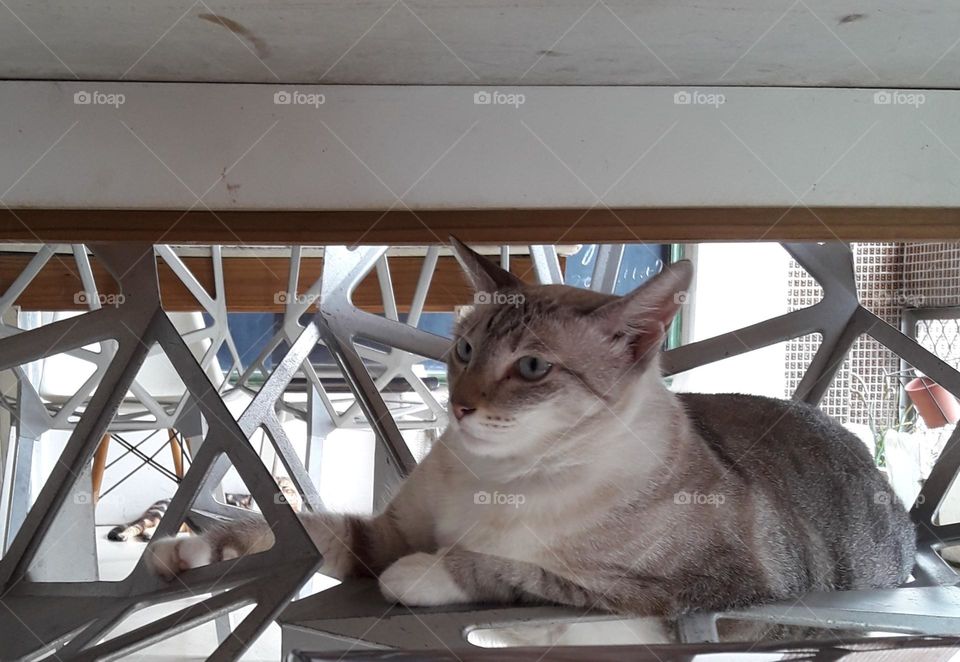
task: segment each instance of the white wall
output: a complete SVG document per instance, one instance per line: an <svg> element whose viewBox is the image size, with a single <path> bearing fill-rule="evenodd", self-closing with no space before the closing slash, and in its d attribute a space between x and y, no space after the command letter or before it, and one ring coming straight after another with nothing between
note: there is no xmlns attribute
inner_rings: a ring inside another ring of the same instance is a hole
<svg viewBox="0 0 960 662"><path fill-rule="evenodd" d="M778 243L716 243L698 245L695 252L695 281L684 309L684 326L689 336L688 342L702 340L758 322L787 312L787 299L789 256ZM673 382L674 390L694 392L738 392L780 397L785 396L785 343L772 346L706 365L676 376Z"/></svg>

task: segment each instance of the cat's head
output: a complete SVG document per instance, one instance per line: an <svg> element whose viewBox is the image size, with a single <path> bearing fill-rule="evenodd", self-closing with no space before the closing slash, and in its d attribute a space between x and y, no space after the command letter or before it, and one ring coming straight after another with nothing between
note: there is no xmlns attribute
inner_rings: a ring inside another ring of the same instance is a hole
<svg viewBox="0 0 960 662"><path fill-rule="evenodd" d="M450 392L450 425L460 433L466 447L479 455L502 457L537 452L578 424L596 415L610 415L607 409L645 373L659 370L658 354L667 329L683 301L693 273L690 261L673 263L638 289L622 297L561 285L529 285L452 237L454 251L476 293L473 309L456 324L454 344L447 357Z"/></svg>

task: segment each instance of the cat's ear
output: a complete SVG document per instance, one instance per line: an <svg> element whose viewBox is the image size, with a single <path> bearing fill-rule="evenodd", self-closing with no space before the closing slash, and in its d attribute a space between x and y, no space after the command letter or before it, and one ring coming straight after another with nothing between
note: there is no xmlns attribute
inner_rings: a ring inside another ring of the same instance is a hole
<svg viewBox="0 0 960 662"><path fill-rule="evenodd" d="M477 253L455 237L450 236L451 245L457 259L474 289L479 292L491 292L503 289L519 288L523 285L523 281L497 265L487 258Z"/></svg>
<svg viewBox="0 0 960 662"><path fill-rule="evenodd" d="M693 274L693 264L686 259L666 265L660 273L633 291L596 309L593 313L615 341L624 341L633 349L634 359L639 360L661 345L671 322L687 298Z"/></svg>

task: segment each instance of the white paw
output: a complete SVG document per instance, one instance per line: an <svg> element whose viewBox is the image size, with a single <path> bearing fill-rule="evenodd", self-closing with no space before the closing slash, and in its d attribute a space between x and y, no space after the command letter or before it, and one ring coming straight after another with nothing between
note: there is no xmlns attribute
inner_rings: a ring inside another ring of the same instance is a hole
<svg viewBox="0 0 960 662"><path fill-rule="evenodd" d="M406 556L398 560L381 574L379 581L381 591L386 598L410 606L431 606L469 602L470 598L456 582L444 565L441 556L422 552Z"/></svg>
<svg viewBox="0 0 960 662"><path fill-rule="evenodd" d="M154 573L169 580L184 571L212 563L212 551L208 543L202 536L187 536L185 537L170 537L156 540L147 548L147 566Z"/></svg>

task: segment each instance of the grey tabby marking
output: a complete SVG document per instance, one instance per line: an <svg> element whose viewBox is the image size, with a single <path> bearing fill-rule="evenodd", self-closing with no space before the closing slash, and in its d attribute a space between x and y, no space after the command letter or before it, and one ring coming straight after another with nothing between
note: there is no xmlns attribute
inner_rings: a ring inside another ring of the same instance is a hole
<svg viewBox="0 0 960 662"><path fill-rule="evenodd" d="M907 580L914 564L915 528L860 440L813 406L747 395L676 395L665 389L659 367L659 349L693 273L689 262L679 262L622 298L558 285L529 286L455 240L454 249L476 290L521 295L499 299L518 303L476 305L458 324L448 360L451 414L448 428L381 514L374 517L310 514L301 518L324 557L323 572L333 576L376 575L387 598L418 606L471 602L551 602L628 614L674 617L695 610L720 610L801 596L808 591L893 587ZM263 520L228 525L204 535L205 545L188 549L174 540L158 541L153 550L155 571L169 577L182 569L268 548L274 539Z"/></svg>
<svg viewBox="0 0 960 662"><path fill-rule="evenodd" d="M128 523L116 526L108 532L107 538L113 541L124 542L135 538L144 542L151 540L171 502L171 498L164 498L155 502L138 518ZM282 476L274 476L281 491L282 496L299 512L302 504L302 499L292 482L289 478ZM256 504L250 494L226 493L224 497L225 504L248 510L257 510ZM199 531L199 527L188 521L180 527L180 532Z"/></svg>
<svg viewBox="0 0 960 662"><path fill-rule="evenodd" d="M162 518L165 515L171 501L169 497L155 502L138 518L126 524L116 526L108 532L107 538L113 541L124 542L135 538L144 541L149 541L152 537Z"/></svg>

